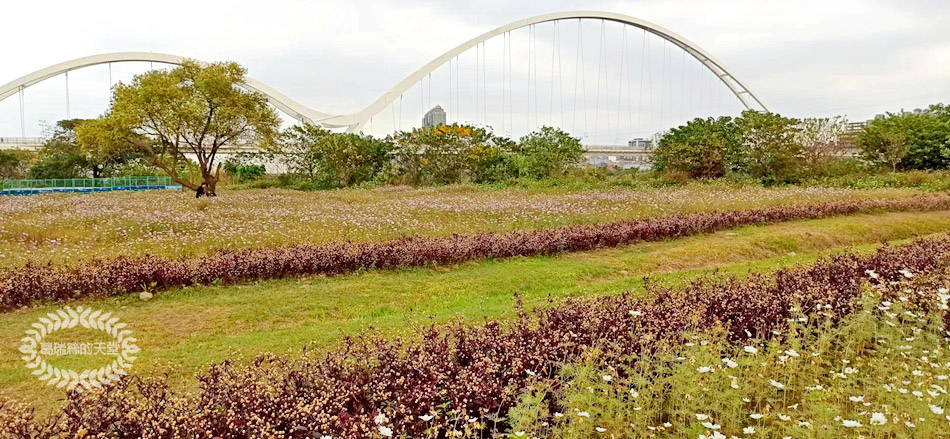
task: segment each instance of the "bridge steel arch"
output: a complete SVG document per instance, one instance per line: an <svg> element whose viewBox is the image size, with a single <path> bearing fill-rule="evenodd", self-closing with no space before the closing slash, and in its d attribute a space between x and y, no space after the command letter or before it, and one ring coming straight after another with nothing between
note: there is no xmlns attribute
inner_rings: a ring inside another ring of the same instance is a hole
<svg viewBox="0 0 950 439"><path fill-rule="evenodd" d="M362 111L350 115L338 116L324 121L325 126L348 127L350 131L355 131L372 117L378 114L418 82L454 57L487 40L505 33L535 24L568 19L600 19L637 27L662 38L681 48L711 71L726 85L747 109L754 110L768 111L765 106L731 70L727 69L723 63L700 47L681 36L656 24L627 15L616 13L596 11L567 11L540 15L516 21L484 33L448 51L411 74Z"/></svg>
<svg viewBox="0 0 950 439"><path fill-rule="evenodd" d="M328 128L346 128L349 132L357 131L373 117L381 112L422 79L458 55L489 39L517 29L551 21L575 19L599 19L633 26L660 37L679 47L716 75L747 109L768 111L766 107L739 78L720 61L702 48L683 37L659 25L624 14L595 11L570 11L545 14L516 21L488 31L446 52L409 75L361 111L351 114L335 115L317 111L295 101L261 82L248 78L242 86L246 89L262 93L272 105L300 121L321 125ZM186 58L174 55L146 52L118 52L85 57L57 64L21 77L0 87L0 101L34 84L49 78L75 69L114 62L147 61L171 64L181 64Z"/></svg>
<svg viewBox="0 0 950 439"><path fill-rule="evenodd" d="M77 69L98 65L119 62L156 62L166 64L179 65L188 58L169 54L146 52L117 52L90 56L76 59L57 64L29 74L0 86L0 101L9 97L30 86L55 76ZM316 123L320 120L333 117L333 115L317 111L297 102L265 84L251 78L246 78L245 83L240 86L250 91L262 93L272 105L296 119L302 122ZM199 60L200 64L208 64Z"/></svg>

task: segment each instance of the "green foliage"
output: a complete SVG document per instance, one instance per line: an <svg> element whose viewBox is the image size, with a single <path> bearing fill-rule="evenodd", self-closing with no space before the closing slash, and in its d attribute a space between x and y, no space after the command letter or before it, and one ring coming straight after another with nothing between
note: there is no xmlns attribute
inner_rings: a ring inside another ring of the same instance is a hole
<svg viewBox="0 0 950 439"><path fill-rule="evenodd" d="M28 171L29 178L36 179L76 178L92 176L100 176L93 172L96 168L76 142L75 127L83 120L74 119L60 121L50 129L45 142L38 154L38 161Z"/></svg>
<svg viewBox="0 0 950 439"><path fill-rule="evenodd" d="M689 120L686 125L671 129L662 135L653 156L654 167L659 170L685 173L693 178L716 178L724 176L728 172L742 167L741 148L742 142L740 129L731 117L700 119Z"/></svg>
<svg viewBox="0 0 950 439"><path fill-rule="evenodd" d="M857 135L857 143L861 149L863 156L868 160L877 164L886 166L895 172L907 154L907 129L905 116L890 114L886 117L874 120Z"/></svg>
<svg viewBox="0 0 950 439"><path fill-rule="evenodd" d="M899 168L910 169L950 169L950 108L942 104L937 104L929 107L926 111L919 113L887 113L885 117L873 120L856 138L865 158L879 165L888 167L893 171Z"/></svg>
<svg viewBox="0 0 950 439"><path fill-rule="evenodd" d="M697 118L667 132L660 137L653 159L655 169L666 172L676 181L682 180L681 175L693 178L714 178L745 173L768 184L792 182L798 180L806 171L805 152L799 139L800 121L767 112L746 111L740 118L734 119L727 117L701 119ZM821 144L830 128L824 122L816 124L808 133L817 162L827 155L825 145Z"/></svg>
<svg viewBox="0 0 950 439"><path fill-rule="evenodd" d="M162 169L183 186L196 190L198 185L178 172L189 160L184 154L194 154L197 159L202 181L208 183L212 191L219 178L221 163L216 161L216 153L226 144L254 144L264 148L274 143L280 120L261 93L245 91L240 86L245 80L245 69L233 62L203 65L193 61L186 61L176 68L165 71L152 71L135 77L130 85L120 84L114 87L111 106L106 115L97 120L80 124L77 128L77 135L82 148L94 155L120 155L125 152L141 153L153 165Z"/></svg>
<svg viewBox="0 0 950 439"><path fill-rule="evenodd" d="M6 151L0 151L0 179L12 179L21 178L26 174L27 168L35 154L29 151L15 150L10 150Z"/></svg>
<svg viewBox="0 0 950 439"><path fill-rule="evenodd" d="M294 126L285 131L279 157L292 173L305 176L315 186L321 188L332 188L352 186L374 181L384 175L390 165L392 146L388 142L365 135L350 133L333 133L321 127L309 124Z"/></svg>
<svg viewBox="0 0 950 439"><path fill-rule="evenodd" d="M400 182L416 185L425 184L445 184L468 181L487 181L490 175L494 175L502 162L504 153L489 130L469 125L453 124L424 128L420 128L407 132L399 132L387 139L393 144L395 164Z"/></svg>
<svg viewBox="0 0 950 439"><path fill-rule="evenodd" d="M785 117L775 113L746 110L738 120L737 124L741 131L743 148L742 153L746 168L752 177L762 180L764 184L787 183L798 180L804 172L804 151L796 136L799 132L799 120Z"/></svg>
<svg viewBox="0 0 950 439"><path fill-rule="evenodd" d="M801 145L803 157L807 172L812 175L833 175L841 170L843 164L854 165L849 172L853 172L863 168L853 160L844 161L841 158L846 152L848 134L846 129L847 119L841 116L826 118L810 118L802 119L798 125L795 140Z"/></svg>
<svg viewBox="0 0 950 439"><path fill-rule="evenodd" d="M260 164L247 163L239 157L232 157L225 161L224 166L225 171L229 176L233 176L240 182L245 182L254 181L262 177L266 172L265 166Z"/></svg>
<svg viewBox="0 0 950 439"><path fill-rule="evenodd" d="M518 177L528 177L540 179L563 173L575 166L582 160L584 151L579 139L572 137L567 133L557 128L545 126L537 131L523 137L515 147L515 154L523 157L515 168Z"/></svg>
<svg viewBox="0 0 950 439"><path fill-rule="evenodd" d="M594 437L716 437L714 431L725 437L801 437L824 438L859 437L944 437L950 417L945 413L948 363L945 328L946 290L941 290L943 304L932 299L934 291L907 290L898 297L885 297L868 287L856 313L839 321L829 318L800 315L781 336L736 346L720 333L685 336L681 342L632 356L622 362L633 366L617 367L601 359L594 350L581 362L565 366L560 374L566 382L556 387L542 380L531 386L509 413L510 431L529 437L583 438Z"/></svg>

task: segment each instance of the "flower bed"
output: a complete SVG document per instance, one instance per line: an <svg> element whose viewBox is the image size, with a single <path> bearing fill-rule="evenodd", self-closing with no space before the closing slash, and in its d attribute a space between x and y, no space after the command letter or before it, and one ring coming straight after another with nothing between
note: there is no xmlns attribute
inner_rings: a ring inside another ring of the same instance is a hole
<svg viewBox="0 0 950 439"><path fill-rule="evenodd" d="M413 340L352 339L324 356L306 356L298 360L264 356L249 366L220 363L199 377L200 389L196 394L175 394L160 380L130 379L103 392L70 393L67 408L44 421L35 421L30 411L12 402L0 407L0 431L8 435L56 436L193 437L243 438L248 437L445 437L447 431L470 437L483 437L508 428L507 415L528 388L540 382L556 390L562 383L559 373L565 365L581 361L596 350L597 358L622 368L632 365L624 362L638 354L649 354L689 333L722 332L722 339L741 345L785 334L791 318L805 316L833 324L861 309L860 299L868 280L881 287L885 296L900 291L911 281L920 292L906 299L922 310L934 310L939 302L937 285L946 285L950 238L941 236L897 247L883 247L871 255L844 254L802 266L739 280L716 277L699 280L680 290L649 286L645 297L619 296L570 300L556 306L521 314L511 325L493 321L481 326L455 325L426 328ZM945 328L950 330L950 316L944 315Z"/></svg>
<svg viewBox="0 0 950 439"><path fill-rule="evenodd" d="M151 289L159 290L192 285L224 284L307 275L332 275L373 268L391 268L454 263L471 260L549 254L572 251L581 251L711 232L745 225L802 219L811 219L873 211L938 210L950 208L950 196L941 194L894 200L841 201L799 206L786 206L765 209L684 214L648 219L534 230L441 237L415 237L382 242L347 243L220 251L206 257L170 259L157 257L123 258L93 261L79 266L31 265L0 271L0 309L10 309L29 305L36 300L64 300L90 296L106 296Z"/></svg>

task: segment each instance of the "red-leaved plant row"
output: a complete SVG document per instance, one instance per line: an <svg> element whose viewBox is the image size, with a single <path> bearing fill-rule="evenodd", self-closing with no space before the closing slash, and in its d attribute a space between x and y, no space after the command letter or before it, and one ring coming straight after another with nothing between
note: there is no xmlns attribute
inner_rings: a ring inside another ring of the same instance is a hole
<svg viewBox="0 0 950 439"><path fill-rule="evenodd" d="M251 365L239 366L226 362L212 366L208 372L199 376L200 388L195 394L175 394L162 380L131 378L108 390L69 394L66 408L43 421L35 420L30 410L11 402L0 403L0 432L13 437L73 437L83 431L87 436L169 438L333 437L338 438L379 437L379 426L391 429L397 437L450 437L449 432L473 427L488 436L504 426L504 417L531 380L544 380L557 387L557 371L566 363L578 361L593 347L601 352L599 357L617 365L631 360L631 353L647 353L666 342L679 339L684 333L724 328L733 342L748 343L750 338L765 339L783 331L797 306L806 314L834 320L854 311L867 281L877 285L886 297L902 287L922 291L914 298L934 311L938 287L947 285L950 260L950 236L919 240L900 247L883 247L871 255L844 254L806 265L740 279L711 276L681 289L660 288L647 282L648 294L576 299L528 313L522 310L512 323L491 322L476 326L459 323L427 327L410 339L389 341L375 337L351 339L324 355L305 355L298 360L264 356ZM909 281L900 269L915 274ZM944 317L950 329L950 314Z"/></svg>
<svg viewBox="0 0 950 439"><path fill-rule="evenodd" d="M392 268L424 265L433 263L446 264L485 258L499 258L582 251L646 241L660 240L748 225L802 219L810 219L881 210L940 210L950 208L950 195L939 194L892 200L837 201L817 204L750 210L680 214L655 218L534 230L441 237L413 237L383 242L345 243L220 251L204 257L169 259L151 256L92 261L78 266L29 265L0 271L0 309L10 309L29 305L37 300L60 300L128 293L137 291L219 283L231 283L305 275L331 275L372 268Z"/></svg>

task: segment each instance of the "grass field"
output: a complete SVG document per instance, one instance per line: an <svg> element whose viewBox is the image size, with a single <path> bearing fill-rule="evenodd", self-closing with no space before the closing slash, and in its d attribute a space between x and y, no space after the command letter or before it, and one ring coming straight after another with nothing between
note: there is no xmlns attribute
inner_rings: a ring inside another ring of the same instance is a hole
<svg viewBox="0 0 950 439"><path fill-rule="evenodd" d="M913 189L871 189L865 190L788 187L775 188L719 182L653 189L606 189L588 190L549 188L529 189L518 188L496 189L467 186L414 189L395 187L312 192L300 192L276 189L229 191L217 198L197 200L188 193L161 191L149 192L0 198L0 267L14 267L26 264L76 263L93 258L132 257L147 254L162 256L189 256L206 254L216 249L258 247L304 243L379 240L418 235L432 236L526 229L657 216L674 213L757 208L838 200L909 197L921 193Z"/></svg>
<svg viewBox="0 0 950 439"><path fill-rule="evenodd" d="M462 265L369 272L330 278L321 277L260 282L241 286L192 288L161 293L155 299L143 303L135 295L71 303L111 310L132 328L143 351L135 366L136 374L167 375L185 388L196 384L189 378L209 364L229 358L249 358L264 352L283 354L298 352L303 346L319 350L337 343L342 337L373 329L384 334L402 334L414 326L460 318L470 322L513 316L513 295L518 292L530 307L565 297L642 291L643 276L674 284L716 270L742 275L750 270L761 270L814 259L820 255L849 248L871 249L883 242L942 232L950 228L950 212L865 214L859 215L752 227L668 241L556 256L473 262ZM40 407L55 406L62 393L46 388L31 376L14 349L4 349L0 355L0 396L17 398ZM40 316L61 306L47 305L0 315L0 345L16 346L25 329ZM751 190L740 196L759 196L763 203L785 203L817 196L828 196L827 192ZM836 196L903 196L908 192L830 192ZM699 209L711 206L702 200L691 203L680 200L677 209ZM723 188L691 188L704 194L727 193ZM64 361L61 366L80 368L95 365ZM465 189L432 190L441 194L470 191ZM748 207L749 200L733 202L735 208ZM670 201L686 193L674 192L665 195ZM70 332L72 338L88 334Z"/></svg>

